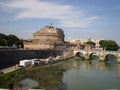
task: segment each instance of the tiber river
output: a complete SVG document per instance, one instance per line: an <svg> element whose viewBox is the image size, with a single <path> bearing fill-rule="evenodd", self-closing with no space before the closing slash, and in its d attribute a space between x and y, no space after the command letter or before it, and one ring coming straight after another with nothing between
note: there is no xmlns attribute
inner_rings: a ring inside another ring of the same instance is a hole
<svg viewBox="0 0 120 90"><path fill-rule="evenodd" d="M68 61L63 64L63 67L68 67L67 71L65 71L63 75L63 79L62 79L63 81L66 85L68 90L120 90L120 64L116 64L115 62L111 61L104 63L106 62L99 62L95 60L94 60L91 62L87 61L71 60L72 61Z"/></svg>
<svg viewBox="0 0 120 90"><path fill-rule="evenodd" d="M66 61L65 61L61 64L59 64L60 68L65 69L65 71L63 71L63 74L61 79L64 84L67 87L63 87L62 90L67 90L65 89L70 90L120 90L120 64L115 63L114 60L111 60L107 62L99 62L98 60L86 61L78 60L80 59L76 60L71 59ZM58 90L60 89L56 89L54 90ZM50 88L49 90L51 90Z"/></svg>

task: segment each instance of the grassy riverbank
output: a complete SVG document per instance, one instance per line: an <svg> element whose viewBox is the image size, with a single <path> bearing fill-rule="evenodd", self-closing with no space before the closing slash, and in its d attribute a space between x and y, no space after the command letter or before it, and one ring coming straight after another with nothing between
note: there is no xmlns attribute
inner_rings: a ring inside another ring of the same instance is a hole
<svg viewBox="0 0 120 90"><path fill-rule="evenodd" d="M8 86L11 82L12 83L17 86L19 87L23 87L22 86L20 82L22 80L27 78L37 81L39 84L39 86L35 87L32 88L43 88L47 90L63 90L62 87L63 89L64 85L62 82L63 73L65 70L60 67L60 64L67 60L67 59L65 60L61 60L53 63L47 64L49 65L45 65L34 67L30 66L30 67L20 69L16 71L0 76L0 88L8 88Z"/></svg>
<svg viewBox="0 0 120 90"><path fill-rule="evenodd" d="M0 87L4 88L2 87L7 88L9 87L7 86L11 83L16 83L17 81L17 80L22 79L18 76L23 76L23 72L24 73L27 71L24 69L21 69L14 71L7 74L4 74L0 76ZM16 79L16 78L17 78L18 79Z"/></svg>

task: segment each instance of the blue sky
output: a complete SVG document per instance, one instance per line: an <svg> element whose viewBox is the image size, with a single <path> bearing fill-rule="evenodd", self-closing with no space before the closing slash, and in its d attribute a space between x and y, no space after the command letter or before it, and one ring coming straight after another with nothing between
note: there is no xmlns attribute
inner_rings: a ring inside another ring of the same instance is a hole
<svg viewBox="0 0 120 90"><path fill-rule="evenodd" d="M32 33L33 33L39 30L43 27L50 24L51 23L56 27L62 28L64 31L66 39L69 38L89 38L87 37L96 38L103 38L107 39L116 40L119 44L120 42L120 16L120 0L0 0L0 32L6 34L14 34L20 37L21 38L32 38Z"/></svg>

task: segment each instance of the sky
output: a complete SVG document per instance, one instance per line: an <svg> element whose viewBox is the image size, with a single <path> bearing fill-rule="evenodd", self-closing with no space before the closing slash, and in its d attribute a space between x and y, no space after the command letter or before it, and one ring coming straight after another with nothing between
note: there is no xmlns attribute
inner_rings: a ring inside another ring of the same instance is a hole
<svg viewBox="0 0 120 90"><path fill-rule="evenodd" d="M55 27L61 28L64 32L66 41L69 38L78 39L91 37L92 38L103 38L109 40L114 40L120 43L120 17L120 0L0 0L0 33L9 34L14 34L18 36L20 38L32 38L33 33L34 33L44 27L52 24Z"/></svg>

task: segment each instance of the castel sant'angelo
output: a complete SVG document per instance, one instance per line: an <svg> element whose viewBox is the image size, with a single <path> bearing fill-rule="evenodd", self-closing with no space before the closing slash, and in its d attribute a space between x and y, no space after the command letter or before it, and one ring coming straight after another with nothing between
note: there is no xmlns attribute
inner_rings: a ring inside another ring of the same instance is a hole
<svg viewBox="0 0 120 90"><path fill-rule="evenodd" d="M55 45L60 46L64 44L64 38L65 36L63 30L59 28L56 28L52 26L46 26L42 28L38 31L34 33L33 34L33 39L30 41L25 41L24 43L24 47L27 49L54 49L54 48L57 46Z"/></svg>

